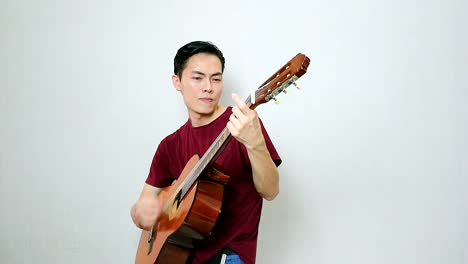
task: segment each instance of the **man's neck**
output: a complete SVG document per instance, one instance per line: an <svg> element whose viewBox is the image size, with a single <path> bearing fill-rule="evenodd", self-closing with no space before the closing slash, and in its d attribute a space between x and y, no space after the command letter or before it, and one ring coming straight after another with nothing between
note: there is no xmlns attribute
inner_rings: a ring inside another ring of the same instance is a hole
<svg viewBox="0 0 468 264"><path fill-rule="evenodd" d="M218 105L218 107L211 114L205 115L200 114L196 113L189 113L189 118L192 126L194 127L198 127L206 125L210 123L220 116L226 110L225 106Z"/></svg>

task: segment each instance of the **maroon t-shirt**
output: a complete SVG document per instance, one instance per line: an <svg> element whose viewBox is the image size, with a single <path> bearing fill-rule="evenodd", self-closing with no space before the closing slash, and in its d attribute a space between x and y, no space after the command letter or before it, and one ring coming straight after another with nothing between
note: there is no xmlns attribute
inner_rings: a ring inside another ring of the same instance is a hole
<svg viewBox="0 0 468 264"><path fill-rule="evenodd" d="M239 254L244 263L255 263L258 230L263 200L255 188L252 177L252 171L247 151L244 145L232 138L216 161L214 166L231 178L226 186L223 201L223 208L212 234L204 239L193 252L193 263L203 263L227 246ZM224 113L209 124L194 128L189 120L175 132L162 140L155 153L146 183L156 187L167 187L178 178L188 160L195 154L202 156L225 127L232 112L232 108L228 107ZM279 167L281 160L260 120L266 144L274 163Z"/></svg>

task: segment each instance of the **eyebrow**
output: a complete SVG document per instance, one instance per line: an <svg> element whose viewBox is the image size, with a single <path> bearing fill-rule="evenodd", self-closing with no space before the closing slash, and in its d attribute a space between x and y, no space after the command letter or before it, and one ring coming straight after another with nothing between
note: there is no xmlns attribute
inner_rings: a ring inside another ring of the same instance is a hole
<svg viewBox="0 0 468 264"><path fill-rule="evenodd" d="M206 76L206 74L202 72L198 71L192 71L192 74L197 74L201 75ZM222 72L217 72L211 75L212 76L222 76Z"/></svg>

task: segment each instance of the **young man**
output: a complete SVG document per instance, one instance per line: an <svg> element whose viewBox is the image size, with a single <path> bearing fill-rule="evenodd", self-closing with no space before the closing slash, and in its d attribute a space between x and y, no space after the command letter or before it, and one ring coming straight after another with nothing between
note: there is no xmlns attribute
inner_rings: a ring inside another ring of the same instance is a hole
<svg viewBox="0 0 468 264"><path fill-rule="evenodd" d="M155 198L161 189L172 184L179 176L186 163L195 153L201 157L226 126L233 137L215 162L216 167L231 178L225 188L222 210L212 234L199 243L193 251L190 259L190 263L218 263L223 253L230 259L239 261L230 263L255 263L257 238L263 198L273 200L279 192L279 177L277 168L281 160L255 111L251 110L238 95L232 94L235 107L226 107L218 104L223 90L223 74L225 60L221 51L214 45L208 42L195 41L185 45L179 49L174 59L174 73L172 80L175 89L181 93L188 112L188 121L174 133L166 137L159 145L154 156L147 179L140 196L131 210L132 219L138 227L148 230L153 226L161 212L162 205Z"/></svg>

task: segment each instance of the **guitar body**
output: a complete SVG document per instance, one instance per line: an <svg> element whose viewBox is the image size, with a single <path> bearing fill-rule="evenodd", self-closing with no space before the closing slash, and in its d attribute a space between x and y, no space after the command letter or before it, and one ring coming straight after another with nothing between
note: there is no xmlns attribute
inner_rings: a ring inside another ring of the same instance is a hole
<svg viewBox="0 0 468 264"><path fill-rule="evenodd" d="M209 234L214 226L221 210L222 201L224 192L224 186L230 178L217 171L213 170L200 177L191 187L184 197L179 197L180 190L187 177L199 160L199 156L195 155L187 163L177 181L172 185L162 189L157 198L162 200L163 208L163 212L156 227L155 225L153 231L143 231L140 238L135 264L152 264L156 263L160 264L169 263L174 264L185 263L197 241L201 240ZM152 243L148 240L153 239Z"/></svg>

